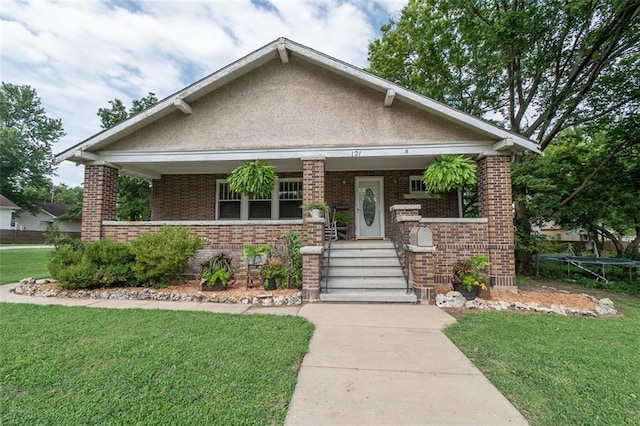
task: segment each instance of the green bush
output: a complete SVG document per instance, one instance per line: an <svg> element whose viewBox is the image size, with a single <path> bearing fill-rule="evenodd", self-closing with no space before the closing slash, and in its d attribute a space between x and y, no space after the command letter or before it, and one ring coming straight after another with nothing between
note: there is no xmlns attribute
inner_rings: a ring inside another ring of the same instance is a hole
<svg viewBox="0 0 640 426"><path fill-rule="evenodd" d="M304 243L305 235L301 236L294 232L288 232L283 237L283 249L284 253L282 255L289 274L288 278L290 285L294 286L298 288L302 288L303 278L303 259L300 250Z"/></svg>
<svg viewBox="0 0 640 426"><path fill-rule="evenodd" d="M133 266L133 271L137 280L142 284L158 287L163 287L167 285L170 279L176 278L187 269L189 258L204 246L200 237L190 232L188 227L175 227L165 226L155 233L144 234L130 244L131 251L135 256L135 262Z"/></svg>
<svg viewBox="0 0 640 426"><path fill-rule="evenodd" d="M84 256L89 264L94 266L96 270L96 274L94 278L94 282L107 286L112 286L124 283L129 286L135 284L135 277L133 273L133 267L135 260L135 256L131 251L129 245L111 240L107 239L103 239L88 244L85 248Z"/></svg>
<svg viewBox="0 0 640 426"><path fill-rule="evenodd" d="M52 277L61 282L61 276L68 267L79 263L83 255L82 249L77 249L71 245L64 244L58 247L52 252L50 260L47 262L46 267Z"/></svg>

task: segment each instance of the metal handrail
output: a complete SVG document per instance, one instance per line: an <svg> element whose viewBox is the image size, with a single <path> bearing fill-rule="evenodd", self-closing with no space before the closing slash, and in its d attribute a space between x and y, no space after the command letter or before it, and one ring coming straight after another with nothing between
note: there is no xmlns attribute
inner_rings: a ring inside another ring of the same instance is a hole
<svg viewBox="0 0 640 426"><path fill-rule="evenodd" d="M331 258L331 248L332 238L328 238L327 255L327 264L325 280L325 293L328 292L328 286L329 278L330 274L329 273Z"/></svg>
<svg viewBox="0 0 640 426"><path fill-rule="evenodd" d="M406 247L404 230L401 224L399 223L394 215L393 219L394 227L393 226L394 231L392 234L392 238L395 250L402 269L406 284L407 293L411 292L410 291L409 279L408 266L406 260Z"/></svg>

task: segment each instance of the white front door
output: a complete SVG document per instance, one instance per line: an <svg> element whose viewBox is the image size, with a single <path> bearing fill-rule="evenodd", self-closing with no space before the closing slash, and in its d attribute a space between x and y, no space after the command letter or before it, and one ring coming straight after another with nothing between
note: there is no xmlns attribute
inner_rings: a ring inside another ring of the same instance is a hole
<svg viewBox="0 0 640 426"><path fill-rule="evenodd" d="M384 239L384 220L383 177L356 177L356 239Z"/></svg>

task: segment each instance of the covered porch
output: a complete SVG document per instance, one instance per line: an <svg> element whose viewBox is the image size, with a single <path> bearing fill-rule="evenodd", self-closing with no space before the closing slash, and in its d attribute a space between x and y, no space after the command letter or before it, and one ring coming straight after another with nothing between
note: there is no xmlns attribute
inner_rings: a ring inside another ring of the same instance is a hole
<svg viewBox="0 0 640 426"><path fill-rule="evenodd" d="M173 161L161 161L165 154L131 156L125 159L117 155L102 154L101 161L86 162L85 167L85 187L82 237L85 242L106 238L127 242L146 232L152 232L165 225L186 225L206 241L207 248L229 252L238 259L245 244L275 244L287 231L306 235L306 245L303 249L304 265L303 297L305 301L319 301L323 271L325 220L310 218L299 206L312 201L324 201L334 210L350 216L352 220L345 230L346 240L392 240L396 246L409 290L425 301L433 300L433 286L450 282L452 264L459 259L483 254L491 260L490 277L492 285L515 290L511 206L510 155L496 151L478 157L478 147L457 153L477 157L480 218L462 218L460 195L454 191L442 197L429 197L419 187L424 166L436 158L436 154L420 155L399 147L400 155L393 156L387 147L382 153L375 149L325 151L321 154L289 153L289 158L275 157L274 152L244 153L244 158L211 160L188 153L173 154ZM255 155L277 168L279 179L270 198L257 200L231 193L225 185L227 175L235 167L250 159ZM137 174L152 181L152 220L143 222L116 221L117 178L119 173ZM433 238L429 248L413 245L410 236L414 228L428 228Z"/></svg>

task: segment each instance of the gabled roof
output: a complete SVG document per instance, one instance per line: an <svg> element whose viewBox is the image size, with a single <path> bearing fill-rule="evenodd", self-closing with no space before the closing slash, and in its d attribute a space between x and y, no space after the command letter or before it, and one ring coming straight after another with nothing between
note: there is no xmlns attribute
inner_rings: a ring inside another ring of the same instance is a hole
<svg viewBox="0 0 640 426"><path fill-rule="evenodd" d="M0 207L14 209L19 209L19 206L18 206L10 200L4 196L0 194Z"/></svg>
<svg viewBox="0 0 640 426"><path fill-rule="evenodd" d="M66 213L74 205L70 204L58 203L43 202L39 203L39 207L44 211L52 216L56 218Z"/></svg>
<svg viewBox="0 0 640 426"><path fill-rule="evenodd" d="M279 38L259 49L185 88L171 95L145 110L111 128L100 132L56 155L56 162L67 160L76 160L80 161L93 160L91 152L96 151L124 137L177 110L187 113L191 112L190 103L200 98L259 67L273 60L288 62L290 54L298 58L347 78L357 83L386 94L385 101L391 104L395 98L413 106L493 138L500 140L495 149L516 152L528 151L540 152L538 145L529 139L508 131L483 120L455 109L358 68L285 38Z"/></svg>

